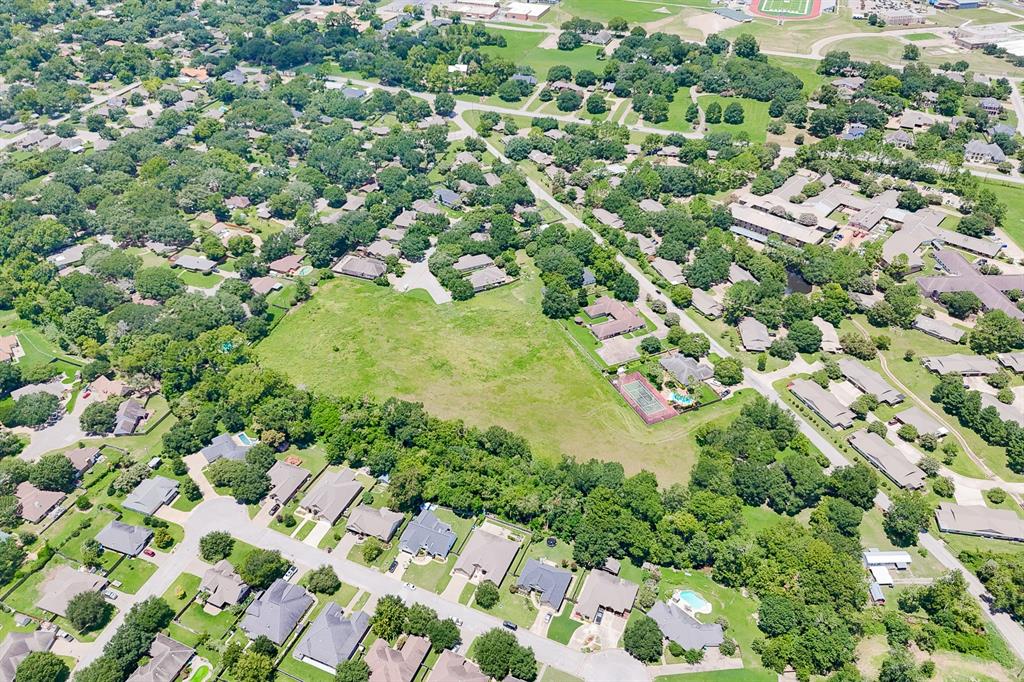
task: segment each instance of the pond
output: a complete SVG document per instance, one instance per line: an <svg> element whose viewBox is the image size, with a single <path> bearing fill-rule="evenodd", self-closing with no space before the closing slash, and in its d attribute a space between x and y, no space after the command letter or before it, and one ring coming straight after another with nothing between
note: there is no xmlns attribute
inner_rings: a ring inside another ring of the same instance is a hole
<svg viewBox="0 0 1024 682"><path fill-rule="evenodd" d="M799 273L787 270L787 281L785 291L786 294L798 293L809 294L812 289L812 285L807 282Z"/></svg>

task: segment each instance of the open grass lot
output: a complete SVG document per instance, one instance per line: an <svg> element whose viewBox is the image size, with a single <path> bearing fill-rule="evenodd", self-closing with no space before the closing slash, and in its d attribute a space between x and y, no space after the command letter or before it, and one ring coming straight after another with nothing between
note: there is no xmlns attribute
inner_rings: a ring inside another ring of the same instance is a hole
<svg viewBox="0 0 1024 682"><path fill-rule="evenodd" d="M721 32L722 36L732 41L739 35L746 33L754 36L762 49L789 52L810 52L811 46L815 41L834 35L849 33L883 31L862 21L855 21L851 18L849 9L842 7L835 13L825 13L816 19L787 22L780 29L775 18L755 17L753 21L733 26Z"/></svg>
<svg viewBox="0 0 1024 682"><path fill-rule="evenodd" d="M722 108L723 112L728 105L734 102L739 103L744 109L744 121L739 124L731 124L723 122L709 125L710 130L716 132L729 132L735 136L743 130L747 133L751 141L764 143L767 133L766 129L770 119L768 112L769 103L744 98L724 97L716 95L704 95L699 98L699 105L706 112L708 106L714 101L718 102Z"/></svg>
<svg viewBox="0 0 1024 682"><path fill-rule="evenodd" d="M691 434L704 422L733 415L744 401L732 399L649 428L618 396L608 382L573 350L559 326L540 313L540 281L532 267L526 267L521 281L457 304L437 306L420 296L402 294L367 283L341 278L325 283L312 300L288 316L256 349L264 366L282 371L307 388L342 395L365 394L422 401L430 412L444 418L459 418L480 428L498 424L525 436L539 455L553 459L564 452L583 458L597 457L620 462L630 474L644 467L656 473L663 485L686 479L695 453ZM295 339L303 339L304 352L296 353Z"/></svg>
<svg viewBox="0 0 1024 682"><path fill-rule="evenodd" d="M990 190L996 195L998 199L1006 205L1007 209L1002 228L1010 239L1014 241L1018 246L1024 246L1024 187L982 178L979 178L985 188Z"/></svg>
<svg viewBox="0 0 1024 682"><path fill-rule="evenodd" d="M811 95L822 84L827 82L828 78L817 73L818 60L789 57L769 56L768 60L769 64L780 67L797 76L804 82L804 94Z"/></svg>
<svg viewBox="0 0 1024 682"><path fill-rule="evenodd" d="M169 604L176 614L187 604L198 591L201 583L201 577L187 573L182 573L168 589L163 595L163 599Z"/></svg>
<svg viewBox="0 0 1024 682"><path fill-rule="evenodd" d="M685 112L692 102L688 88L681 88L675 94L668 108L668 119L660 123L644 123L647 125L670 132L688 132L692 130L692 124L685 120Z"/></svg>
<svg viewBox="0 0 1024 682"><path fill-rule="evenodd" d="M660 676L654 678L659 682L775 682L779 676L774 672L762 669L750 669L746 669L713 671Z"/></svg>
<svg viewBox="0 0 1024 682"><path fill-rule="evenodd" d="M683 9L689 7L710 7L710 0L672 0L668 2L655 4L630 0L568 0L555 7L559 12L549 12L543 19L549 23L559 23L570 15L606 23L610 18L621 17L627 20L630 24L663 21ZM667 8L668 13L656 11L662 7Z"/></svg>
<svg viewBox="0 0 1024 682"><path fill-rule="evenodd" d="M483 52L509 59L518 65L527 64L534 68L539 81L544 81L549 68L556 65L567 65L574 74L581 69L589 69L599 74L603 71L603 63L597 59L597 55L601 48L587 44L570 52L556 49L542 49L538 47L547 35L546 33L496 29L490 29L489 33L501 35L506 38L506 47L491 46L482 48ZM619 6L627 3L615 2Z"/></svg>
<svg viewBox="0 0 1024 682"><path fill-rule="evenodd" d="M121 562L107 577L112 581L118 581L122 584L116 589L127 594L136 594L157 569L156 565L148 561L137 558L128 558Z"/></svg>
<svg viewBox="0 0 1024 682"><path fill-rule="evenodd" d="M903 37L907 40L914 42L930 40L934 40L939 38L939 36L933 33L924 32L922 33L918 33L908 34Z"/></svg>
<svg viewBox="0 0 1024 682"><path fill-rule="evenodd" d="M901 63L905 43L899 37L882 35L877 37L868 37L852 38L835 42L829 45L830 50L848 51L854 59L896 64ZM996 75L1020 75L1022 70L1013 66L1009 62L986 55L979 51L964 51L951 55L943 49L926 47L922 51L919 61L934 68L953 59L967 61L973 71Z"/></svg>

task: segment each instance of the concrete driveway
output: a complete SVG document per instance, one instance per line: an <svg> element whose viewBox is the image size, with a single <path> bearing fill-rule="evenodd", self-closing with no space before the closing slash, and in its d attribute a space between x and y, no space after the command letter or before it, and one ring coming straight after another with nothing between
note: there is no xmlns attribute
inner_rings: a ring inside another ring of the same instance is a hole
<svg viewBox="0 0 1024 682"><path fill-rule="evenodd" d="M96 401L91 395L87 400L79 397L70 413L65 413L60 420L48 428L36 431L28 429L19 429L15 431L30 436L30 442L18 457L28 461L34 461L43 455L54 450L66 448L88 437L80 427L79 420L80 416L87 406Z"/></svg>
<svg viewBox="0 0 1024 682"><path fill-rule="evenodd" d="M451 295L439 282L429 270L428 261L435 248L432 247L426 251L422 261L406 265L403 277L388 276L395 291L404 292L416 289L426 290L436 304L450 303L452 299Z"/></svg>

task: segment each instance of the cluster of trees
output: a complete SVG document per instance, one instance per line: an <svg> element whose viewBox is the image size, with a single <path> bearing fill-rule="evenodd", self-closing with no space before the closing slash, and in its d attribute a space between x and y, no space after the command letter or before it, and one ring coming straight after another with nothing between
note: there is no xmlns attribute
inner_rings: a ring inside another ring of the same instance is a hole
<svg viewBox="0 0 1024 682"><path fill-rule="evenodd" d="M406 605L398 595L384 595L378 602L375 612L371 619L371 628L378 637L392 641L402 634L429 638L433 651L438 652L455 647L460 641L459 628L452 619L439 619L436 612L430 607L420 604Z"/></svg>
<svg viewBox="0 0 1024 682"><path fill-rule="evenodd" d="M1013 553L989 552L981 550L972 550L961 553L960 558L977 575L993 598L992 608L1007 612L1018 618L1024 617L1024 553L1018 552Z"/></svg>
<svg viewBox="0 0 1024 682"><path fill-rule="evenodd" d="M991 655L991 644L986 635L985 622L978 604L968 591L965 576L959 571L951 571L926 586L913 586L899 593L898 600L899 611L887 611L882 621L889 645L893 647L907 647L912 640L923 651L950 650L967 654L984 656ZM922 614L928 618L920 623Z"/></svg>
<svg viewBox="0 0 1024 682"><path fill-rule="evenodd" d="M1024 473L1024 430L1013 420L1004 421L994 406L983 407L981 403L981 393L976 390L969 390L959 375L947 375L942 377L932 393L931 399L942 406L946 412L957 418L961 425L975 431L986 443L1006 448L1007 465L1013 472Z"/></svg>
<svg viewBox="0 0 1024 682"><path fill-rule="evenodd" d="M151 597L131 607L121 626L103 648L103 654L89 665L77 672L74 679L84 682L124 682L137 667L141 658L147 655L155 635L169 624L175 613L162 598Z"/></svg>

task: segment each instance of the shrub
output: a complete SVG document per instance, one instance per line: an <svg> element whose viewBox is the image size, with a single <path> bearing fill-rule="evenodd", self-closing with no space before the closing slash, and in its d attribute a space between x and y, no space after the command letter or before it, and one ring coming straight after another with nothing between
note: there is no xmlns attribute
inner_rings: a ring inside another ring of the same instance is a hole
<svg viewBox="0 0 1024 682"><path fill-rule="evenodd" d="M500 596L498 587L493 581L487 580L483 580L478 587L476 591L475 598L476 603L482 608L486 609L490 609L498 603Z"/></svg>
<svg viewBox="0 0 1024 682"><path fill-rule="evenodd" d="M375 561L383 553L384 549L383 545L379 539L373 537L369 537L363 542L362 551L362 557L367 563Z"/></svg>
<svg viewBox="0 0 1024 682"><path fill-rule="evenodd" d="M992 488L986 492L986 496L989 501L996 505L1001 504L1006 500L1007 495L1006 491L1001 488Z"/></svg>

